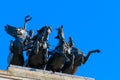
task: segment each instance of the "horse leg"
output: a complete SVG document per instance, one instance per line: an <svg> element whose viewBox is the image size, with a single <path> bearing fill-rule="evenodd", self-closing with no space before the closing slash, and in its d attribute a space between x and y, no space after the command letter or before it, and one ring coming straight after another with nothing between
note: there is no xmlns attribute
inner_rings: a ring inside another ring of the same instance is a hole
<svg viewBox="0 0 120 80"><path fill-rule="evenodd" d="M23 65L24 67L28 67L28 59L26 60L25 61Z"/></svg>
<svg viewBox="0 0 120 80"><path fill-rule="evenodd" d="M48 60L48 49L44 49L43 52L43 59L45 63L46 64Z"/></svg>
<svg viewBox="0 0 120 80"><path fill-rule="evenodd" d="M63 53L64 57L65 55L66 61L67 62L69 62L71 60L66 56L67 55Z"/></svg>
<svg viewBox="0 0 120 80"><path fill-rule="evenodd" d="M75 57L76 56L72 55L72 69L74 69L74 61Z"/></svg>

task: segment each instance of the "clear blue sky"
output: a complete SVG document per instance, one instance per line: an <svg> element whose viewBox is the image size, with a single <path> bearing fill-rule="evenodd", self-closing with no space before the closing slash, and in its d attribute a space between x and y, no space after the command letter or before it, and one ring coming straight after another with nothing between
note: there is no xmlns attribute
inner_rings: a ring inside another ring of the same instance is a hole
<svg viewBox="0 0 120 80"><path fill-rule="evenodd" d="M119 80L120 70L120 18L120 2L116 0L46 0L42 1L38 0L19 0L21 1L13 0L2 0L4 1L0 1L0 51L0 69L6 70L7 66L7 59L9 52L9 41L14 39L12 37L7 34L4 30L4 26L7 24L13 25L17 27L23 27L24 20L24 16L28 15L29 14L33 17L29 24L28 25L27 30L33 29L36 33L36 30L47 24L51 26L53 30L53 32L51 33L49 41L51 45L50 49L53 49L57 44L57 40L54 40L54 36L58 35L55 29L61 25L65 25L64 26L65 37L67 41L69 36L72 36L76 47L78 48L85 53L86 55L88 51L95 49L100 49L102 53L98 54L94 54L91 56L86 64L81 66L78 70L75 75L90 77L92 77L96 79L97 80Z"/></svg>

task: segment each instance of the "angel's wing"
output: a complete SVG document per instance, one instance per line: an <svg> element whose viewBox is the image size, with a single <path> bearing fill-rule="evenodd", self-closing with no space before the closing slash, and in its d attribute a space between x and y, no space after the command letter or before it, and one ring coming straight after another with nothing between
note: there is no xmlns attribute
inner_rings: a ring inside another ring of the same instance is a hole
<svg viewBox="0 0 120 80"><path fill-rule="evenodd" d="M17 28L13 26L7 25L5 27L5 31L10 35L14 37L16 37L17 33Z"/></svg>

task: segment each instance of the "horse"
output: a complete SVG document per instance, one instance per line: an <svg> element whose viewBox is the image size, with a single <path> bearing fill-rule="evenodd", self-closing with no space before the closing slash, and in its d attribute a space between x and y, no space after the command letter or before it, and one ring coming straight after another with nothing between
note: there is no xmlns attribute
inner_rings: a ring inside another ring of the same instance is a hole
<svg viewBox="0 0 120 80"><path fill-rule="evenodd" d="M49 49L48 45L47 41L48 41L49 34L50 34L52 30L51 30L50 26L47 26L47 25L41 28L41 29L37 31L37 33L33 38L33 42L34 40L33 46L30 52L29 53L28 60L28 64L26 66L34 68L44 69L45 66L48 60L48 47Z"/></svg>
<svg viewBox="0 0 120 80"><path fill-rule="evenodd" d="M54 72L59 72L62 68L63 67L65 62L70 60L68 58L66 55L67 54L69 54L69 49L67 43L65 42L63 30L62 31L63 26L61 26L61 27L56 29L58 32L58 34L55 38L59 39L59 43L57 47L56 45L56 48L52 51L48 51L50 52L48 53L53 55L50 57L48 62L47 63L46 69L48 70L52 70Z"/></svg>
<svg viewBox="0 0 120 80"><path fill-rule="evenodd" d="M65 62L64 66L61 70L62 73L73 74L77 71L78 67L82 65L83 64L85 64L92 53L98 53L101 51L99 50L95 50L89 51L87 55L85 57L83 53L84 52L82 52L78 49L74 47L73 47L71 51L72 55L68 55L68 56L70 60L69 62ZM74 57L74 65L73 62L73 55Z"/></svg>

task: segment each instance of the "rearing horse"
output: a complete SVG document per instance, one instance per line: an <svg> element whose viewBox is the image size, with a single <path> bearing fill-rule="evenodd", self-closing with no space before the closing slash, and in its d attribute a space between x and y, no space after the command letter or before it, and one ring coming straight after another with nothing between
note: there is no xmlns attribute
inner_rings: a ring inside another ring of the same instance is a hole
<svg viewBox="0 0 120 80"><path fill-rule="evenodd" d="M50 34L52 30L51 30L50 26L43 26L45 27L41 27L43 28L37 31L38 32L37 35L34 36L33 39L34 42L33 45L31 52L29 53L30 55L28 57L28 66L31 67L36 68L43 69L46 64L48 60L48 43L47 43L49 35Z"/></svg>
<svg viewBox="0 0 120 80"><path fill-rule="evenodd" d="M78 67L82 65L83 64L85 64L92 53L99 53L100 52L99 48L98 50L95 50L89 51L87 55L85 56L81 51L74 47L73 47L71 51L71 53L75 56L74 61L74 65L72 62L73 59L71 55L68 56L70 60L70 61L65 63L63 68L61 70L62 73L73 74L77 71Z"/></svg>
<svg viewBox="0 0 120 80"><path fill-rule="evenodd" d="M66 55L67 54L71 53L68 51L70 51L68 46L66 42L65 41L64 37L64 33L62 29L63 27L62 25L60 28L56 29L58 31L58 35L54 38L57 38L59 41L58 46L51 52L48 53L53 54L50 58L47 64L46 70L47 69L48 70L52 70L53 72L60 71L64 65L65 62L70 60L69 59Z"/></svg>
<svg viewBox="0 0 120 80"><path fill-rule="evenodd" d="M77 68L83 64L85 64L92 53L98 53L101 51L99 49L90 51L88 53L86 56L82 53L84 52L82 52L77 48L73 47L73 42L71 37L70 42L70 47L72 44L71 54L66 56L69 57L70 61L69 62L65 62L64 66L61 70L61 72L69 74L74 74L77 70Z"/></svg>

